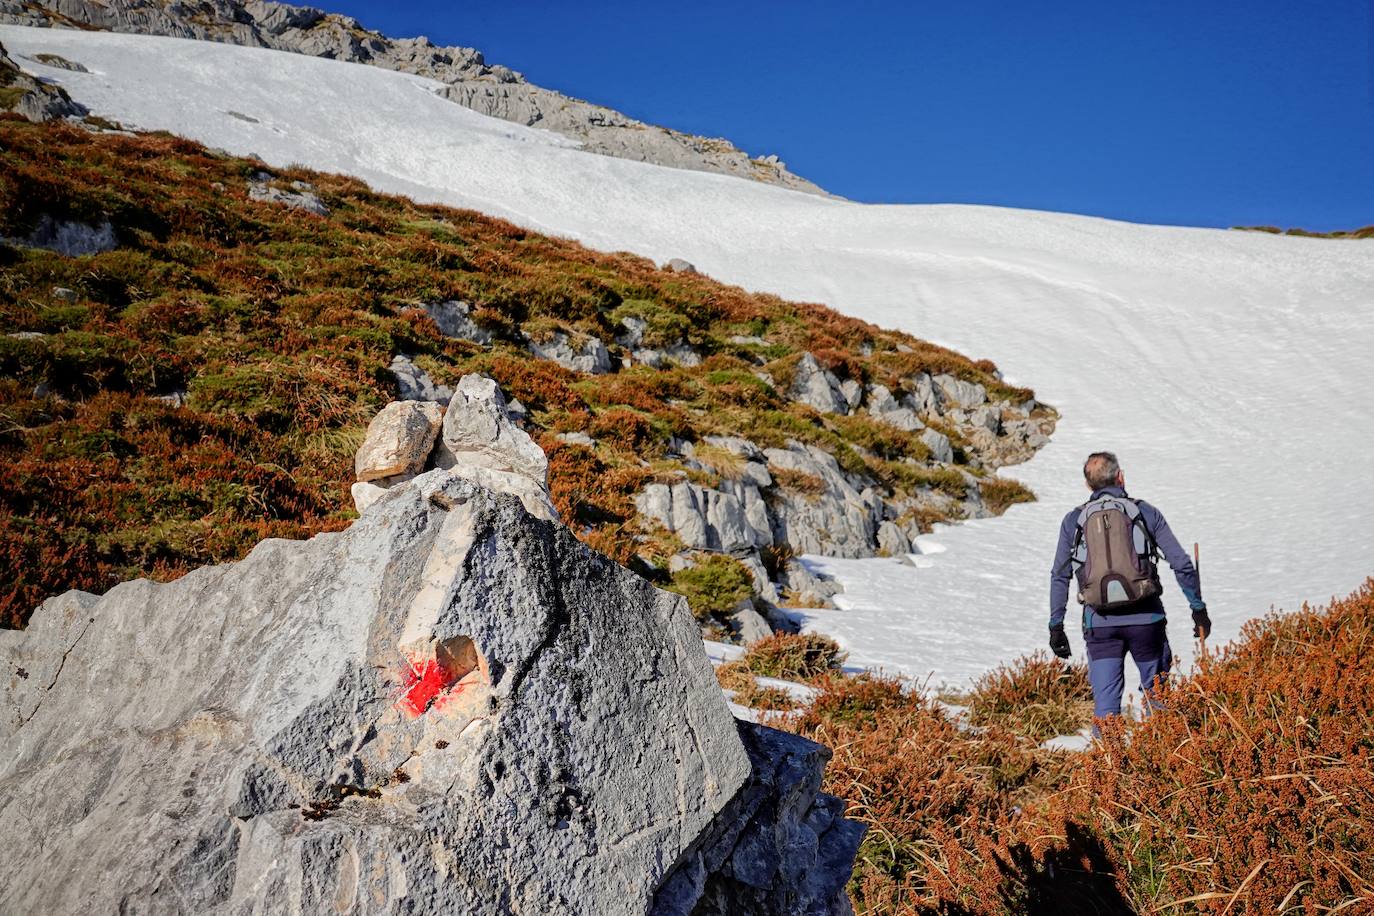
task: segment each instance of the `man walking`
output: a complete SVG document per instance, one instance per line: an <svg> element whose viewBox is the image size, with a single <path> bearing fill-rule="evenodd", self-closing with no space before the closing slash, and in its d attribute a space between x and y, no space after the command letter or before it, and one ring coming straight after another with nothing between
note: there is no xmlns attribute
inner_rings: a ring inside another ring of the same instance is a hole
<svg viewBox="0 0 1374 916"><path fill-rule="evenodd" d="M1212 628L1201 594L1198 572L1157 508L1127 496L1124 477L1115 454L1096 451L1085 461L1084 474L1092 496L1088 502L1068 513L1062 522L1050 583L1050 649L1061 658L1070 658L1071 650L1064 626L1071 576L1077 576L1083 612L1082 626L1097 717L1120 715L1124 682L1124 657L1129 653L1138 670L1148 712L1150 693L1157 679L1168 673L1171 660L1156 560L1160 552L1169 564L1192 610L1195 637L1207 638Z"/></svg>

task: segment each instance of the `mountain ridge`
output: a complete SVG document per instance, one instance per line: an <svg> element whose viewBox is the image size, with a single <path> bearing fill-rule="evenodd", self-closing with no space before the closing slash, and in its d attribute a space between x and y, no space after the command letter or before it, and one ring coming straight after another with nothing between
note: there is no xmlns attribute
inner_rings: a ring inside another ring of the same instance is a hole
<svg viewBox="0 0 1374 916"><path fill-rule="evenodd" d="M424 37L393 39L362 26L356 19L314 8L257 0L196 0L109 0L104 4L87 0L0 0L0 23L34 27L69 28L186 38L265 48L375 66L435 79L445 84L442 96L464 107L511 122L551 131L578 141L586 151L677 168L726 174L813 194L828 195L822 188L790 172L775 154L751 157L724 138L707 138L639 121L615 110L529 83L520 73L502 65L488 63L481 52L471 47L439 47Z"/></svg>

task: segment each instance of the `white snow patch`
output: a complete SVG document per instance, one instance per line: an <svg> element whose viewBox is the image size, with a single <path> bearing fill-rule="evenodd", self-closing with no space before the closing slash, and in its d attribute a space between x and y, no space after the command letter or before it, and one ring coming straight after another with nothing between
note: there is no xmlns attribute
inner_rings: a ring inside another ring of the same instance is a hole
<svg viewBox="0 0 1374 916"><path fill-rule="evenodd" d="M291 163L356 175L378 189L480 210L609 250L630 250L660 261L681 256L721 280L839 309L994 361L1064 413L1051 446L1013 474L1039 493L1040 503L1013 507L1004 518L942 528L914 567L882 561L829 561L848 589L844 610L811 613L810 625L838 636L856 661L953 683L1044 643L1048 570L1059 519L1084 496L1079 469L1085 454L1104 447L1120 453L1132 493L1157 503L1184 542L1201 541L1204 590L1220 642L1271 605L1288 608L1350 591L1374 570L1374 527L1366 522L1374 479L1374 409L1374 243L1136 225L1078 216L971 206L870 206L825 199L722 176L663 168L581 152L561 137L477 115L433 95L438 84L409 75L285 53L171 39L3 26L0 39L14 54L57 53L88 66L90 74L34 66L96 113L132 126L168 130L282 167ZM1168 585L1175 649L1184 661L1192 654L1182 598Z"/></svg>

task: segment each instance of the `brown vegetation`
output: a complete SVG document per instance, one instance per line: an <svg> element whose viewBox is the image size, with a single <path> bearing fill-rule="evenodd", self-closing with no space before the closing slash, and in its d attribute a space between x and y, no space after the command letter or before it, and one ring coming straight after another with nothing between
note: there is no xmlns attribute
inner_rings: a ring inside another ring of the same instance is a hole
<svg viewBox="0 0 1374 916"><path fill-rule="evenodd" d="M1369 912L1374 903L1374 579L1355 594L1330 606L1251 621L1237 642L1187 676L1175 676L1161 691L1162 710L1141 722L1107 722L1104 736L1085 753L1052 752L1039 747L1054 720L1044 709L1078 710L1060 729L1080 724L1085 696L1081 671L1043 656L1021 661L982 678L965 701L981 727L958 723L931 698L910 694L900 683L870 676L832 679L816 702L798 718L778 721L835 748L826 788L852 801L851 815L871 825L851 889L860 913L1193 913L1224 914Z"/></svg>

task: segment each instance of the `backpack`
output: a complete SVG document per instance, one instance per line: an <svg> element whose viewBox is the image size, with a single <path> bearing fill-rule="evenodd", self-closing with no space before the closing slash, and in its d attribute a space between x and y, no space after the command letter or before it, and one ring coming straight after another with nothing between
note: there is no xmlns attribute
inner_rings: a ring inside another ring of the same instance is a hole
<svg viewBox="0 0 1374 916"><path fill-rule="evenodd" d="M1078 518L1077 532L1071 557L1079 583L1079 602L1101 611L1117 608L1160 594L1162 590L1157 573L1157 546L1144 521L1138 505L1129 498L1106 495L1082 505Z"/></svg>

